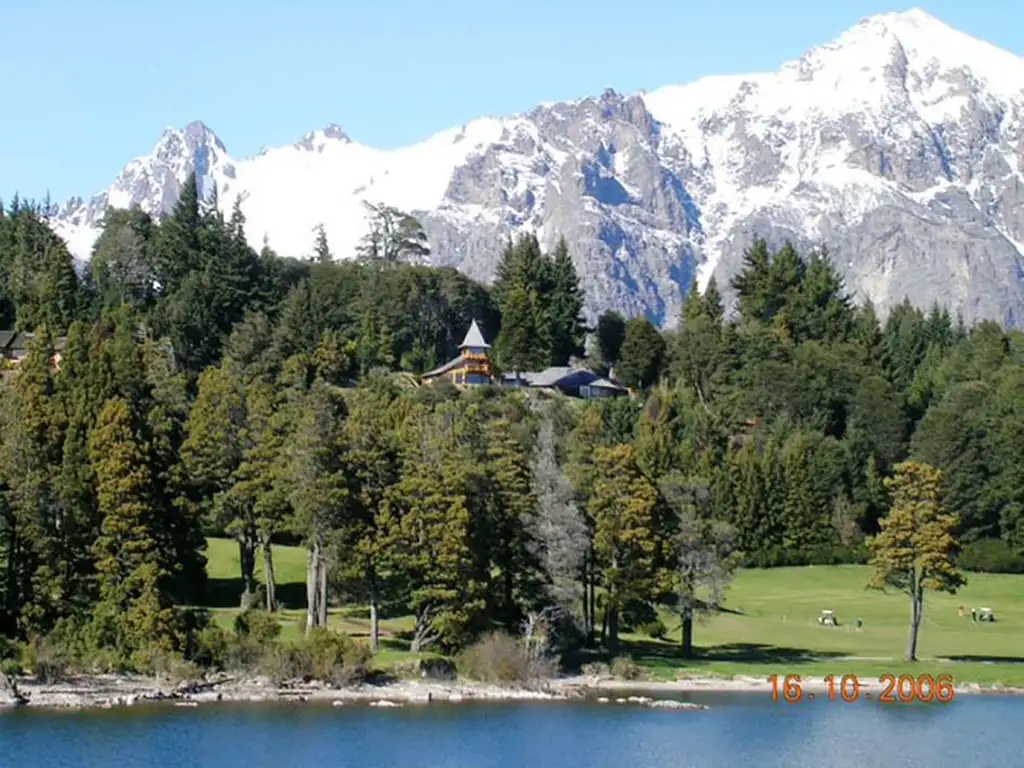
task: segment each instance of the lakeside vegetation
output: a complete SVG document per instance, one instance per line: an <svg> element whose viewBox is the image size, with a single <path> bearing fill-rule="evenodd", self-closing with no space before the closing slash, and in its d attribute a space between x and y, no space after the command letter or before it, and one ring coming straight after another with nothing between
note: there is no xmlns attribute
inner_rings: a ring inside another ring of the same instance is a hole
<svg viewBox="0 0 1024 768"><path fill-rule="evenodd" d="M681 657L679 620L666 611L660 612L664 632L655 638L641 631L627 632L616 656L598 649L573 656L569 671L578 672L583 665L607 663L609 673L616 657L634 661L637 668L625 671L656 682L690 676L755 676L798 674L808 679L855 674L861 679L875 679L884 674L950 674L955 681L1024 688L1024 668L1017 645L1024 631L1024 576L1005 574L971 574L967 585L955 595L938 595L929 601L919 663L906 663L900 656L907 630L907 601L901 594L880 594L865 587L873 571L863 564L738 569L720 611L706 617L699 626L699 641L694 658ZM411 616L383 620L384 649L372 659L372 667L382 673L401 675L412 668L406 635L412 628ZM230 584L233 596L241 594L236 545L228 540L209 540L210 576ZM299 547L279 547L278 591L298 593L304 588L304 551ZM328 626L364 642L370 633L367 607L350 605L332 608ZM301 608L281 611L282 640L297 640L302 634L305 615ZM958 612L960 607L998 606L997 622L977 624ZM240 608L217 608L214 615L221 625L230 629ZM841 625L827 628L816 622L822 610L835 610Z"/></svg>
<svg viewBox="0 0 1024 768"><path fill-rule="evenodd" d="M47 224L47 208L15 201L0 214L0 319L6 327L35 332L28 356L6 372L0 427L0 659L9 673L88 669L194 673L233 666L271 674L348 680L419 658L451 657L466 665L511 664L524 673L614 661L630 675L629 659L661 677L682 670L784 675L795 665L839 674L827 659L854 655L874 661L842 661L847 671L889 670L903 653L911 602L924 603L918 621L923 671L948 664L935 657L978 657L996 664L955 660L955 679L1018 680L1012 638L1021 628L1019 576L978 575L978 571L1024 572L1024 335L986 322L969 329L941 309L897 305L882 322L871 304L854 306L826 255L753 243L731 288L737 310L730 315L716 283L690 291L676 329L661 332L646 319L603 314L587 345L578 277L564 242L548 254L528 235L507 246L490 289L450 270L404 263L424 256L424 238L414 218L375 207L359 261L333 264L322 229L312 236L309 259L286 259L248 247L239 209L228 219L200 204L193 179L174 212L158 223L139 211L110 211L84 278ZM414 376L449 358L474 318L493 342L495 370L521 371L578 360L630 386L632 397L592 401L492 387L416 386ZM947 610L985 600L1000 620L982 626ZM837 610L841 627L817 625L821 610ZM908 593L864 591L869 583Z"/></svg>

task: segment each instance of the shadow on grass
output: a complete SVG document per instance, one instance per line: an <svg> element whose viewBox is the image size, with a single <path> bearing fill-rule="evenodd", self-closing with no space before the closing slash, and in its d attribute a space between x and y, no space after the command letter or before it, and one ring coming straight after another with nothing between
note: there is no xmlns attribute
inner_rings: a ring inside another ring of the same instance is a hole
<svg viewBox="0 0 1024 768"><path fill-rule="evenodd" d="M243 590L243 582L241 578L231 579L207 579L204 595L203 606L211 608L236 608L240 607ZM283 609L304 609L306 603L305 584L298 582L276 585L276 595L279 606Z"/></svg>
<svg viewBox="0 0 1024 768"><path fill-rule="evenodd" d="M953 655L944 657L952 661L959 662L987 663L996 664L1024 664L1024 656L1004 656L982 655Z"/></svg>
<svg viewBox="0 0 1024 768"><path fill-rule="evenodd" d="M568 669L578 672L585 663L600 662L609 663L614 657L627 656L643 667L663 667L694 666L722 662L736 662L756 664L789 665L814 662L845 656L841 653L750 643L735 643L706 647L695 646L693 657L684 657L680 646L665 642L635 640L622 642L615 653L603 648L585 649L564 660Z"/></svg>
<svg viewBox="0 0 1024 768"><path fill-rule="evenodd" d="M382 649L397 651L409 652L411 643L407 638L401 637L382 637L378 640Z"/></svg>

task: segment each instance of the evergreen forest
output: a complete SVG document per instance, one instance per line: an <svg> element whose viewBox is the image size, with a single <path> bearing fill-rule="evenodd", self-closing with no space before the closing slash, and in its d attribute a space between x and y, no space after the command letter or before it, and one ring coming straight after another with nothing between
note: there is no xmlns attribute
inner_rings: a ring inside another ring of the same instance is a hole
<svg viewBox="0 0 1024 768"><path fill-rule="evenodd" d="M520 635L544 621L563 648L615 647L623 630L657 621L658 611L674 611L690 650L694 617L717 606L735 568L868 562L871 541L892 504L887 480L906 459L940 469L943 504L957 518L958 564L967 570L1024 571L1024 334L986 321L969 327L942 307L896 306L886 313L850 296L826 254L752 242L729 291L693 286L671 331L608 311L587 327L580 281L564 240L548 253L528 234L506 245L493 284L481 285L451 269L423 265L427 242L416 219L390 208L369 208L370 229L355 260L335 261L322 228L310 233L310 253L282 255L249 247L240 209L226 216L200 201L193 178L173 211L159 221L138 210L109 210L87 266L78 266L50 225L51 207L15 198L0 206L0 328L32 333L27 358L4 362L0 416L0 658L16 647L57 647L103 668L152 671L170 658L200 665L218 664L227 633L210 620L206 566L208 537L230 538L238 546L244 617L280 610L273 577L275 546L302 546L306 553L305 627L311 635L325 631L331 606L365 604L373 625L368 648L377 650L379 616L409 615L411 650L453 654L495 630ZM451 359L474 318L491 344L495 370L522 371L575 363L614 377L631 396L589 401L493 386L420 385L418 375Z"/></svg>

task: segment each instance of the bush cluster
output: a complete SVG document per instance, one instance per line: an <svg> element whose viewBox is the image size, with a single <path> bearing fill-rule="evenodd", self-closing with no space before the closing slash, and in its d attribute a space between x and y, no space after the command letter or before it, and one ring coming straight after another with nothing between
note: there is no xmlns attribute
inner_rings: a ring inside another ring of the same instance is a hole
<svg viewBox="0 0 1024 768"><path fill-rule="evenodd" d="M553 677L557 672L557 662L542 651L528 648L524 641L503 632L493 632L486 635L462 652L457 660L457 669L460 675L476 681L495 684L523 684L534 683Z"/></svg>
<svg viewBox="0 0 1024 768"><path fill-rule="evenodd" d="M744 558L743 566L749 568L763 568L820 565L866 564L870 559L870 552L864 544L851 546L839 545L828 546L805 550L787 549L783 547L774 547L751 553Z"/></svg>
<svg viewBox="0 0 1024 768"><path fill-rule="evenodd" d="M112 672L147 674L175 682L200 679L207 671L225 671L262 676L279 683L290 680L318 680L337 685L347 684L365 677L371 654L367 646L345 635L321 628L295 641L285 642L280 639L281 626L276 616L261 610L246 610L236 616L231 632L205 620L197 621L183 650L170 650L157 646L140 648L127 659L92 641L89 625L60 624L50 635L21 644L5 641L0 647L0 666L9 675L30 674L41 682L58 682L74 674L91 674Z"/></svg>
<svg viewBox="0 0 1024 768"><path fill-rule="evenodd" d="M1024 558L1009 547L1002 539L985 539L969 543L963 546L958 558L958 563L963 570L975 572L1020 574L1024 572Z"/></svg>

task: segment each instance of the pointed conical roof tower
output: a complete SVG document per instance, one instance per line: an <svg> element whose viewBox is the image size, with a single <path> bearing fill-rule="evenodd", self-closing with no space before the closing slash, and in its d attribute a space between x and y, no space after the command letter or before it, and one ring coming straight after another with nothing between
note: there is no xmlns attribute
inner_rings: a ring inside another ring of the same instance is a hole
<svg viewBox="0 0 1024 768"><path fill-rule="evenodd" d="M460 346L460 349L474 348L475 349L489 349L490 345L485 341L482 333L475 319L474 319L463 341Z"/></svg>

